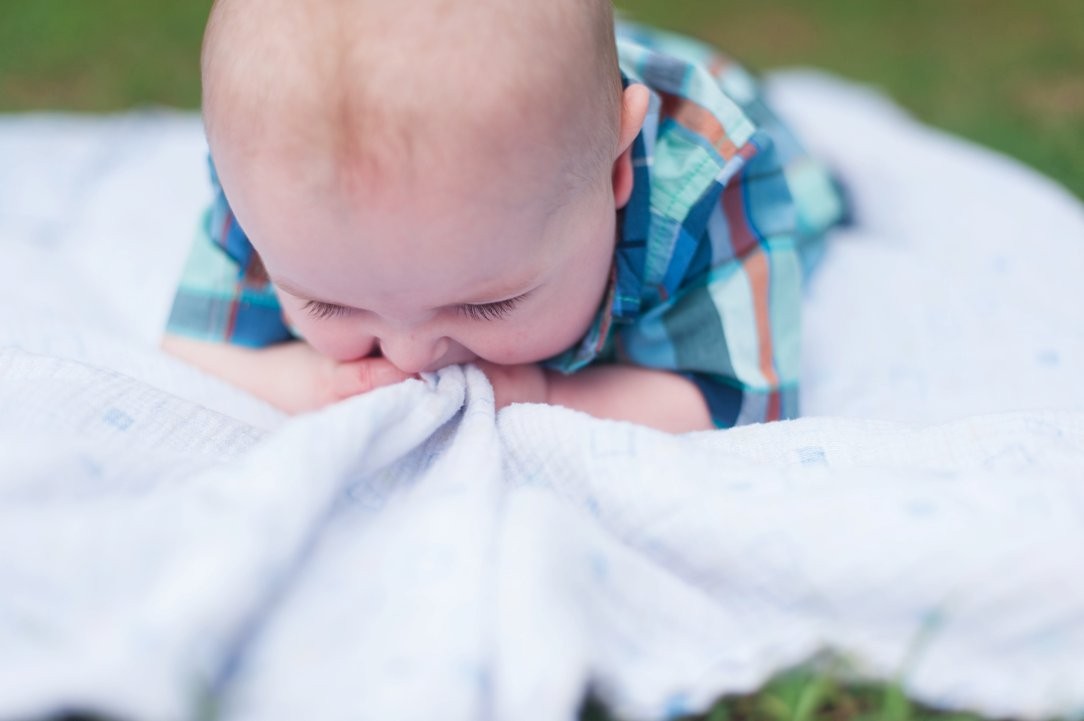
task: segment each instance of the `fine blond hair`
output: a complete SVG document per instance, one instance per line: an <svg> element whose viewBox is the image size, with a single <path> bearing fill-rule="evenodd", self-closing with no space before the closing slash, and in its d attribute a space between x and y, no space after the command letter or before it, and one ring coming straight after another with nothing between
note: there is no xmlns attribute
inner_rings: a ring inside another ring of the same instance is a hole
<svg viewBox="0 0 1084 721"><path fill-rule="evenodd" d="M594 177L614 160L621 110L621 87L614 38L611 0L285 0L216 0L207 23L202 59L204 118L213 153L218 142L250 144L253 151L272 130L303 153L314 144L332 144L336 156L372 169L401 163L416 152L427 157L448 145L449 135L457 142L491 144L505 152L500 140L515 133L542 140L547 132L575 161L574 174ZM542 129L539 118L552 114Z"/></svg>

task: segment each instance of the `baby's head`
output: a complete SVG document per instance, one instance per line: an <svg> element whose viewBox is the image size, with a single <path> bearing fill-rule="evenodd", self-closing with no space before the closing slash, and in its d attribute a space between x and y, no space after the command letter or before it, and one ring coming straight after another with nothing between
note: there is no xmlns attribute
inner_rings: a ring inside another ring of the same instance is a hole
<svg viewBox="0 0 1084 721"><path fill-rule="evenodd" d="M640 86L622 89L615 51L610 0L471 0L416 0L406 4L381 0L217 0L203 48L204 113L212 155L233 210L263 260L291 322L317 350L343 361L381 352L404 371L415 372L480 358L502 365L538 361L568 348L587 330L607 287L614 245L615 211L627 201L633 183L629 151L646 111L647 91Z"/></svg>

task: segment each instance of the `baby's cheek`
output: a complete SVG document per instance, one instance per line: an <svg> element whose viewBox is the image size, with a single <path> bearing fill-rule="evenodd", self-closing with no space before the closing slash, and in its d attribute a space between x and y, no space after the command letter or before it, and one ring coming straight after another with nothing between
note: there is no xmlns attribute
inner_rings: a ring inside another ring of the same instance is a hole
<svg viewBox="0 0 1084 721"><path fill-rule="evenodd" d="M484 343L478 344L486 350L477 354L482 358L501 365L510 365L539 362L562 352L579 340L583 333L582 329L564 322L568 317L557 314L545 313L535 317L520 319L502 325L498 332L490 334Z"/></svg>
<svg viewBox="0 0 1084 721"><path fill-rule="evenodd" d="M294 326L302 338L321 354L338 361L350 361L372 355L376 347L375 338L371 335L360 332L336 319L325 319L305 322Z"/></svg>
<svg viewBox="0 0 1084 721"><path fill-rule="evenodd" d="M376 345L375 337L354 326L349 317L327 318L321 319L313 317L289 298L282 303L283 315L291 330L324 356L340 361L348 361L372 355Z"/></svg>

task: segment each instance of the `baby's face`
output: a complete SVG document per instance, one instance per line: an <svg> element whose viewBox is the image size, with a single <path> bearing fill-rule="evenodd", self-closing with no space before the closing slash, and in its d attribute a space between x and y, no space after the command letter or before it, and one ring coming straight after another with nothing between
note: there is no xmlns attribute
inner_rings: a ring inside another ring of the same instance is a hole
<svg viewBox="0 0 1084 721"><path fill-rule="evenodd" d="M525 5L515 0L394 3L319 0L217 0L204 44L204 110L217 171L231 206L264 263L290 323L320 353L344 361L379 353L411 374L478 359L506 365L540 361L573 346L589 328L607 289L615 240L615 208L626 200L632 170L623 151L638 131L647 97L642 95L639 114L624 112L609 0L553 0Z"/></svg>
<svg viewBox="0 0 1084 721"><path fill-rule="evenodd" d="M615 238L615 202L609 182L571 183L551 151L523 149L516 157L481 159L472 167L450 164L405 179L390 174L379 182L299 167L297 163L216 158L219 172L237 216L256 247L277 290L287 318L306 341L323 354L344 361L380 353L405 372L431 371L450 364L482 359L502 365L540 361L570 347L587 331L602 301L609 281Z"/></svg>

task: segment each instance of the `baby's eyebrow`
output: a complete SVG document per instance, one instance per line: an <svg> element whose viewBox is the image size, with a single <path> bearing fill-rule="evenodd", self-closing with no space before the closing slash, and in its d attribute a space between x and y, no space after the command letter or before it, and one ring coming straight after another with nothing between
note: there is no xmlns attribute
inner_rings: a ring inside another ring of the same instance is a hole
<svg viewBox="0 0 1084 721"><path fill-rule="evenodd" d="M345 308L352 310L361 310L351 306L341 303L321 299L314 294L305 291L289 282L291 281L278 280L271 278L271 283L290 294L302 300L315 304Z"/></svg>
<svg viewBox="0 0 1084 721"><path fill-rule="evenodd" d="M513 282L501 282L483 287L484 292L474 293L457 303L450 304L456 306L476 306L495 305L512 301L518 301L535 292L545 281L537 275L533 274L515 278Z"/></svg>
<svg viewBox="0 0 1084 721"><path fill-rule="evenodd" d="M465 301L452 305L467 306L482 306L518 302L533 292L534 287L511 294L506 293L483 296L486 300L475 300Z"/></svg>
<svg viewBox="0 0 1084 721"><path fill-rule="evenodd" d="M313 294L307 292L294 285L292 282L282 279L273 278L269 276L270 282L274 285L290 294L302 299L311 300L318 302L324 302L316 299ZM329 305L339 305L334 303L326 303Z"/></svg>

